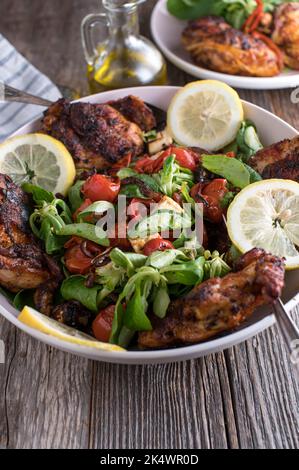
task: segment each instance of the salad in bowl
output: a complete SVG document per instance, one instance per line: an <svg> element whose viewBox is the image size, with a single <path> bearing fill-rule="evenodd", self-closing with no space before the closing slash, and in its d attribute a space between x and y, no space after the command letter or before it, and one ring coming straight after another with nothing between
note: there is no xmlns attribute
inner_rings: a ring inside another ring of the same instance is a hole
<svg viewBox="0 0 299 470"><path fill-rule="evenodd" d="M112 98L103 103L58 101L51 106L30 134L21 133L0 145L1 220L0 253L1 258L0 281L2 292L20 313L17 322L60 340L82 346L109 351L145 351L189 347L231 331L250 319L258 307L270 305L280 297L284 286L285 270L295 270L299 267L298 168L299 137L289 138L264 148L256 123L244 116L244 107L236 92L228 86L216 81L201 81L173 91L167 113L134 95Z"/></svg>

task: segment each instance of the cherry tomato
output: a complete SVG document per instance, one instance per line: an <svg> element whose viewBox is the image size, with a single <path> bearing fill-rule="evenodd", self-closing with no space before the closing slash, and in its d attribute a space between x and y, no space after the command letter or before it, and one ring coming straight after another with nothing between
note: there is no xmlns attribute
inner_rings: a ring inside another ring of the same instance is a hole
<svg viewBox="0 0 299 470"><path fill-rule="evenodd" d="M76 221L78 217L79 214L89 207L92 203L93 202L89 199L85 199L83 203L81 205L73 215L73 220ZM86 216L85 221L89 222L92 221L92 215L90 216Z"/></svg>
<svg viewBox="0 0 299 470"><path fill-rule="evenodd" d="M195 201L196 202L202 202L201 194L203 186L205 186L201 183L197 183L192 187L190 191L190 195Z"/></svg>
<svg viewBox="0 0 299 470"><path fill-rule="evenodd" d="M189 149L181 148L172 146L156 157L154 156L152 157L146 156L138 160L135 165L135 171L142 173L147 173L149 174L156 173L161 170L163 166L166 159L171 155L175 155L177 163L181 166L188 169L194 171L197 166L198 157L196 153Z"/></svg>
<svg viewBox="0 0 299 470"><path fill-rule="evenodd" d="M87 180L83 186L82 191L86 198L90 199L92 202L101 201L107 201L113 203L116 199L119 193L120 189L120 179L116 178L109 177L104 175L97 174L92 176Z"/></svg>
<svg viewBox="0 0 299 470"><path fill-rule="evenodd" d="M181 194L182 193L176 192L174 192L172 196L172 198L175 202L181 206L183 206L183 198Z"/></svg>
<svg viewBox="0 0 299 470"><path fill-rule="evenodd" d="M212 181L206 185L204 187L202 193L204 195L215 198L220 201L223 197L228 191L227 184L227 180L218 178Z"/></svg>
<svg viewBox="0 0 299 470"><path fill-rule="evenodd" d="M65 262L66 267L70 273L75 274L86 274L90 268L92 262L92 258L86 256L82 251L79 244L67 249L64 256Z"/></svg>
<svg viewBox="0 0 299 470"><path fill-rule="evenodd" d="M230 158L235 158L236 156L235 152L233 151L229 152L228 153L227 151L226 156Z"/></svg>
<svg viewBox="0 0 299 470"><path fill-rule="evenodd" d="M224 179L215 179L210 183L205 186L202 191L202 195L208 204L204 209L204 214L207 219L214 223L222 223L224 211L220 204L221 200L228 191L227 185L227 181Z"/></svg>
<svg viewBox="0 0 299 470"><path fill-rule="evenodd" d="M202 202L204 206L204 217L214 223L221 223L223 219L223 215L225 211L221 207L220 203L225 194L228 192L227 183L226 179L214 179L213 181L205 185L200 183L197 184L192 187L190 193L191 197L198 203Z"/></svg>
<svg viewBox="0 0 299 470"><path fill-rule="evenodd" d="M64 257L66 267L70 273L75 274L86 274L89 270L91 266L93 258L102 252L102 248L97 244L79 237L72 237L65 245L66 250ZM83 252L81 247L84 242L87 255Z"/></svg>
<svg viewBox="0 0 299 470"><path fill-rule="evenodd" d="M146 156L144 157L139 159L135 164L135 165L134 169L139 173L144 173L151 174L155 173L160 170L163 166L164 161L163 160L161 164L161 160L160 156L156 156L148 157L150 156Z"/></svg>
<svg viewBox="0 0 299 470"><path fill-rule="evenodd" d="M173 243L160 237L148 241L145 245L143 249L143 254L146 256L150 256L153 252L158 251L163 251L171 249L174 249Z"/></svg>
<svg viewBox="0 0 299 470"><path fill-rule="evenodd" d="M115 310L115 305L110 305L101 311L98 315L93 322L92 327L93 333L96 339L103 342L108 342L111 334L112 326Z"/></svg>

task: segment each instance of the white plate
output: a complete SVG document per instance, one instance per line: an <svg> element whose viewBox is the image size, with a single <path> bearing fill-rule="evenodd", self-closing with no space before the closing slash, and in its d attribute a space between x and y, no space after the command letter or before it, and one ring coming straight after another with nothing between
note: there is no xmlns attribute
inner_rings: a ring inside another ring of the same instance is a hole
<svg viewBox="0 0 299 470"><path fill-rule="evenodd" d="M161 363L185 360L202 356L225 349L241 342L255 335L273 324L275 320L269 309L262 309L255 313L248 322L244 323L239 329L212 340L191 346L173 349L154 351L129 351L124 353L114 352L103 352L65 342L41 333L26 326L17 320L18 311L11 306L4 296L0 295L0 311L5 318L22 330L39 340L45 343L68 352L96 360L116 363L133 364ZM285 138L292 138L297 135L297 131L285 122L267 111L247 102L243 102L246 117L254 121L257 126L263 144L268 145ZM141 87L107 92L82 99L81 101L99 103L124 97L130 94L138 96L145 101L167 110L170 100L179 88L175 87ZM299 300L299 296L295 297L299 290L299 271L292 271L287 278L287 286L284 293L284 300L287 304L287 308L291 309ZM40 128L40 121L38 120L25 126L15 134L19 135L36 131Z"/></svg>
<svg viewBox="0 0 299 470"><path fill-rule="evenodd" d="M151 19L151 29L153 37L158 46L170 62L186 72L198 78L220 80L236 88L255 89L279 89L299 86L299 71L286 71L275 77L269 77L265 78L236 76L212 71L193 64L187 52L185 51L181 42L181 34L187 23L176 18L168 12L166 6L167 0L159 0L153 11Z"/></svg>

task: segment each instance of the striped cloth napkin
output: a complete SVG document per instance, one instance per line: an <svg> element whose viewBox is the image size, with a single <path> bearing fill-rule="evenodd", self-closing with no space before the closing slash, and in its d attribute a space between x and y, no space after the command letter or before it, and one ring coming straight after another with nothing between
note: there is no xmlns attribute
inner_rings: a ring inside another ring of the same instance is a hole
<svg viewBox="0 0 299 470"><path fill-rule="evenodd" d="M40 72L31 64L0 34L0 81L12 86L13 87L42 97L54 101L62 96L56 86L44 75ZM45 109L41 107L26 104L14 103L4 103L0 101L0 142L7 138L13 132L25 124L39 115Z"/></svg>

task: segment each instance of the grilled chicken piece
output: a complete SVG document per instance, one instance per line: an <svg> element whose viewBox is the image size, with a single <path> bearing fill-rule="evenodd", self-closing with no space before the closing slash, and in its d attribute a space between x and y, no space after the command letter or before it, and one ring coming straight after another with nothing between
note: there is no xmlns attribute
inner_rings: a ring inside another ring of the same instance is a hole
<svg viewBox="0 0 299 470"><path fill-rule="evenodd" d="M263 149L259 151L249 159L249 165L261 174L264 179L278 178L283 179L290 179L299 182L299 136L298 136L291 140L287 139Z"/></svg>
<svg viewBox="0 0 299 470"><path fill-rule="evenodd" d="M80 302L76 301L68 301L56 306L51 315L52 318L59 322L82 331L87 332L91 324L92 318L93 317L92 313L83 306Z"/></svg>
<svg viewBox="0 0 299 470"><path fill-rule="evenodd" d="M23 289L40 289L49 296L52 291L49 287L49 283L55 281L55 290L60 279L60 272L58 267L55 262L44 253L32 233L28 225L29 211L29 203L28 198L21 188L14 184L8 176L0 174L0 285L9 290L16 293ZM41 293L40 298L44 297Z"/></svg>
<svg viewBox="0 0 299 470"><path fill-rule="evenodd" d="M272 40L282 49L284 57L284 64L293 69L299 70L299 2L281 4L275 11L274 24L274 30L272 36Z"/></svg>
<svg viewBox="0 0 299 470"><path fill-rule="evenodd" d="M257 307L272 303L280 296L284 283L284 265L283 260L266 253L260 249L254 249L241 257L236 266L236 272L230 273L222 278L216 278L208 280L196 287L182 299L173 302L170 306L167 316L164 320L153 319L153 331L139 333L139 347L144 348L158 348L195 343L205 340L217 334L236 327L254 312Z"/></svg>
<svg viewBox="0 0 299 470"><path fill-rule="evenodd" d="M116 109L108 104L70 103L62 99L50 107L45 114L42 131L54 137L63 142L70 152L74 159L76 167L80 169L88 169L92 168L101 169L109 168L114 163L128 155L134 157L143 153L144 147L142 132L141 128L136 124L128 120ZM141 116L139 112L135 119L141 122Z"/></svg>
<svg viewBox="0 0 299 470"><path fill-rule="evenodd" d="M233 28L221 18L210 16L190 22L183 32L182 39L184 46L191 56L193 61L198 65L215 71L234 75L266 77L278 75L281 70L279 59L273 50L272 50L262 41Z"/></svg>
<svg viewBox="0 0 299 470"><path fill-rule="evenodd" d="M143 131L147 132L155 128L157 124L154 115L152 111L140 98L130 95L126 97L115 101L108 102L108 104L119 111L125 118L134 123L138 125Z"/></svg>

